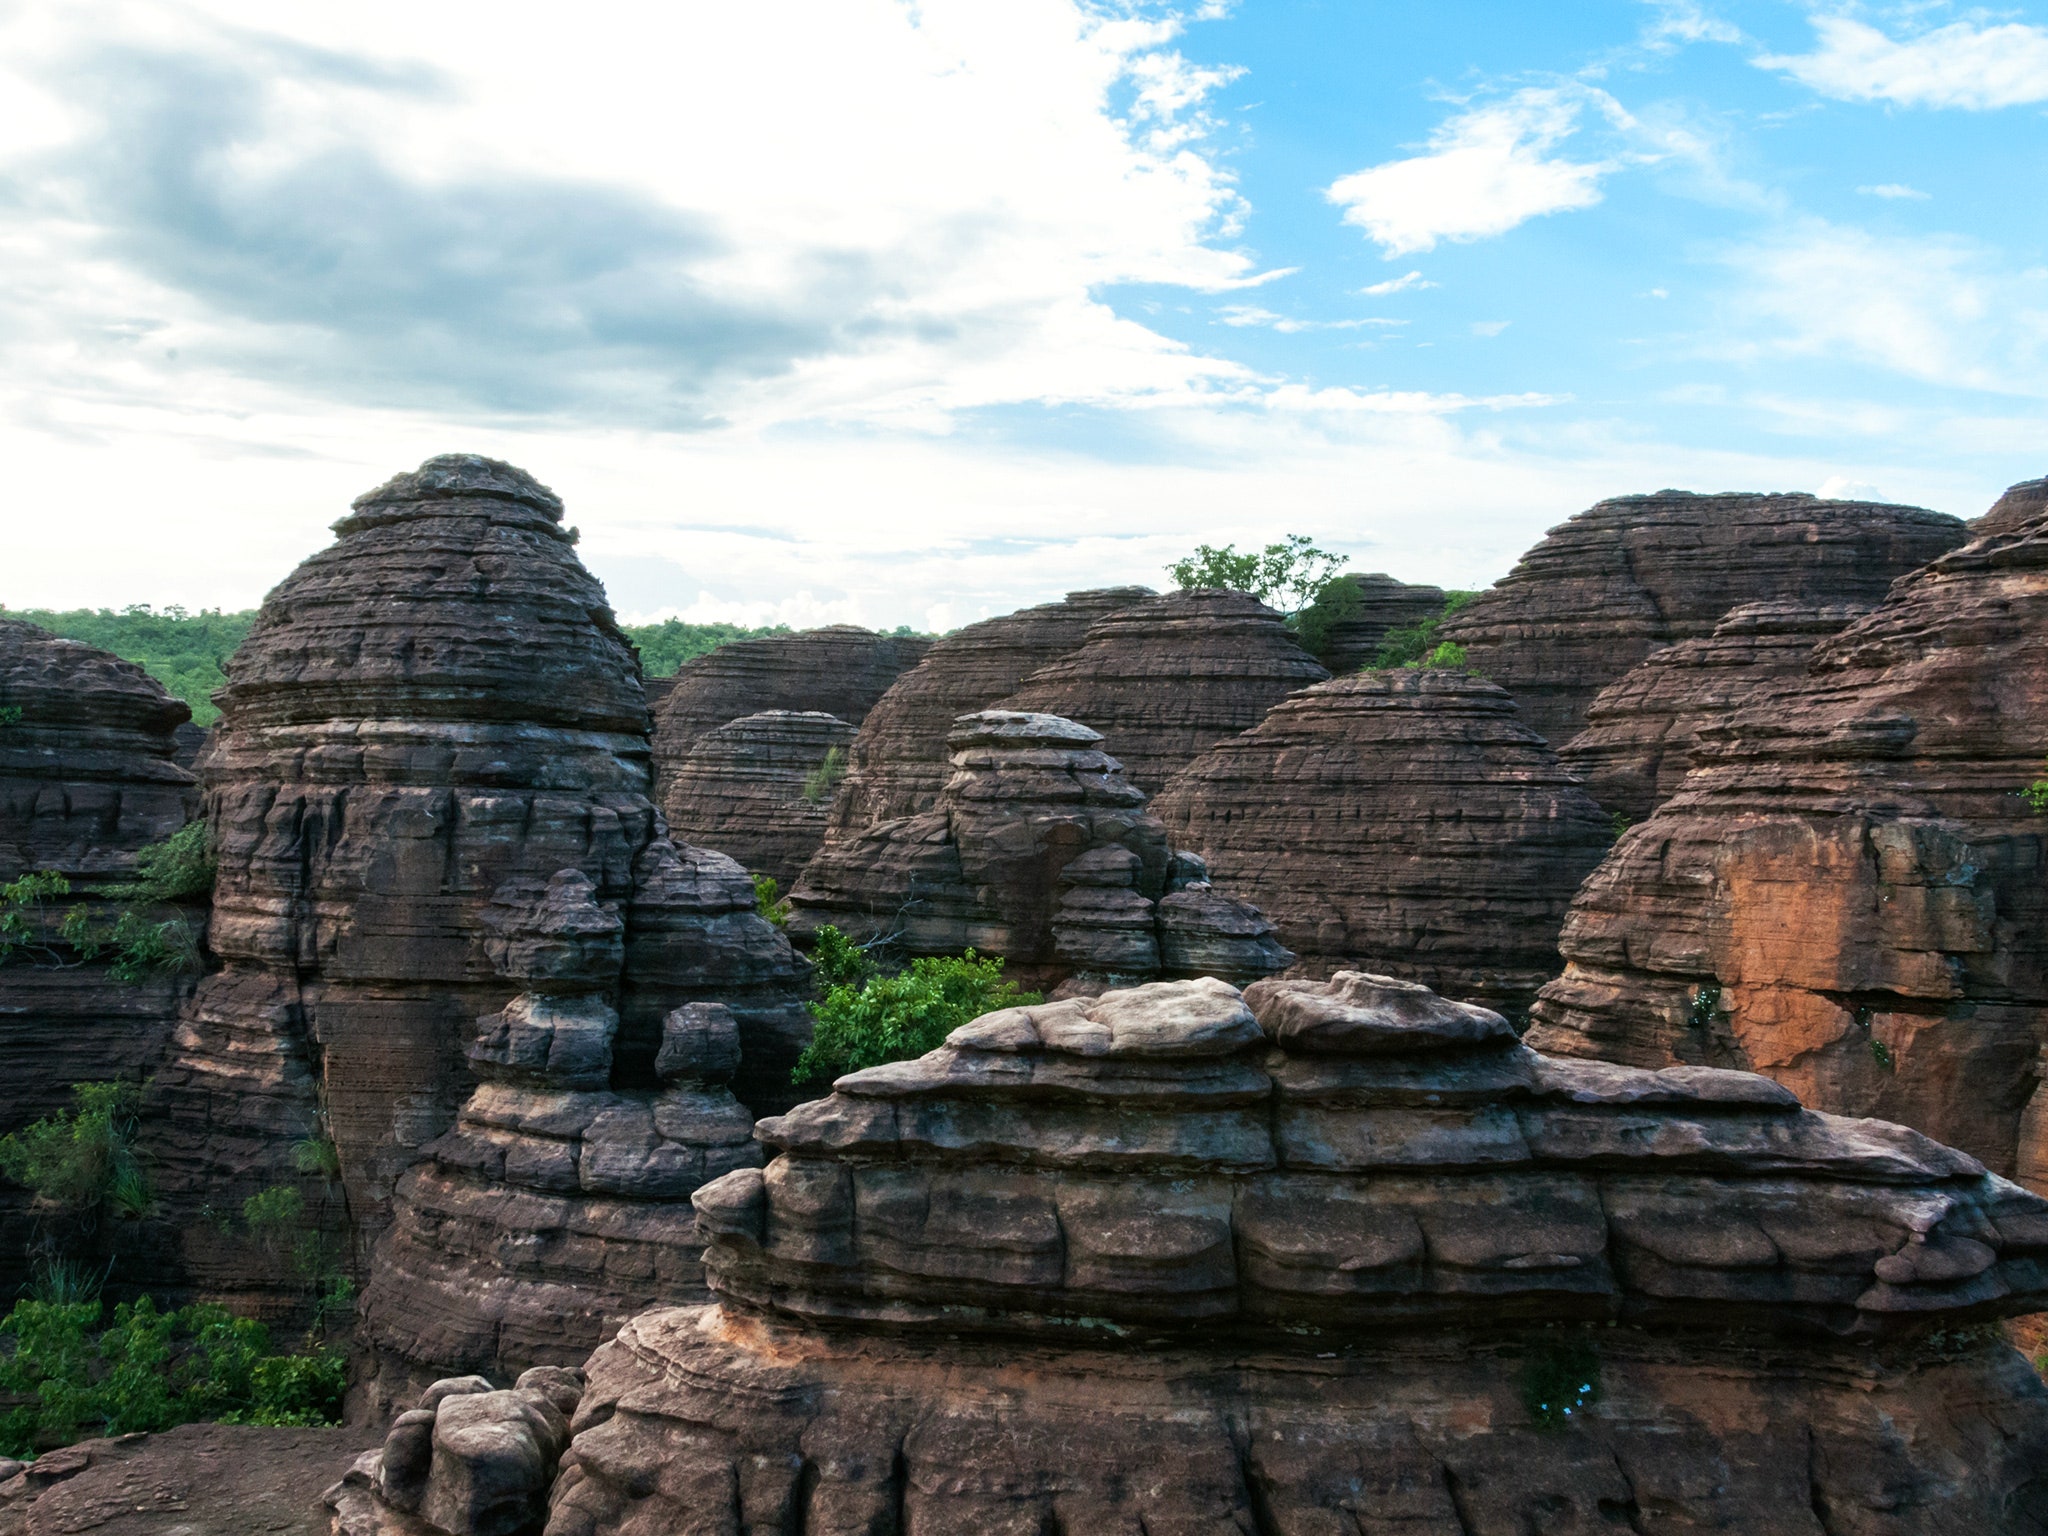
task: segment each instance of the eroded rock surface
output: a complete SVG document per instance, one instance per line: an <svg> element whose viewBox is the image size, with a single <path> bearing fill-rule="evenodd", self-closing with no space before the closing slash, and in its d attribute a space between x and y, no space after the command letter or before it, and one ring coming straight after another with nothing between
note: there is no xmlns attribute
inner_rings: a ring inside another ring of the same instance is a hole
<svg viewBox="0 0 2048 1536"><path fill-rule="evenodd" d="M2012 533L2048 509L2048 477L2018 483L2008 488L1984 515L1969 525L1970 536L1974 539L1989 535Z"/></svg>
<svg viewBox="0 0 2048 1536"><path fill-rule="evenodd" d="M594 1356L547 1526L550 1536L688 1529L794 1532L1203 1531L1480 1533L1604 1529L1806 1532L2039 1529L2048 1512L2037 1461L2048 1444L2048 1391L1982 1321L2048 1303L2048 1204L1908 1129L1813 1114L1764 1078L1688 1067L1652 1072L1535 1055L1496 1013L1444 1001L1415 985L1348 972L1327 982L1171 983L984 1016L929 1056L842 1077L833 1095L759 1127L778 1157L698 1191L715 1306L645 1315Z"/></svg>
<svg viewBox="0 0 2048 1536"><path fill-rule="evenodd" d="M1445 622L1440 637L1465 646L1469 666L1511 690L1526 721L1557 746L1567 742L1584 726L1586 711L1599 691L1666 644L1706 636L1735 606L1778 598L1807 604L1878 603L1892 580L1962 543L1967 534L1960 520L1927 509L1788 494L1698 494L1664 491L1606 500L1549 531L1508 576Z"/></svg>
<svg viewBox="0 0 2048 1536"><path fill-rule="evenodd" d="M1996 1170L2048 1189L2048 1128L2039 1107L2040 1053L2048 1038L2048 823L2018 795L2048 758L2048 508L2012 531L1979 539L1899 581L1887 602L1814 650L1798 686L1702 729L1691 775L1654 817L1630 830L1579 893L1561 939L1568 970L1543 993L1533 1038L1548 1050L1650 1065L1689 1060L1765 1071L1817 1107L1902 1120L1967 1150Z"/></svg>
<svg viewBox="0 0 2048 1536"><path fill-rule="evenodd" d="M1506 1008L1523 1010L1562 966L1555 945L1573 891L1611 843L1610 818L1579 787L1544 741L1517 718L1513 701L1498 685L1454 671L1398 669L1349 675L1305 690L1275 706L1257 728L1215 746L1175 777L1153 807L1175 845L1201 855L1218 885L1258 905L1308 976L1366 967Z"/></svg>
<svg viewBox="0 0 2048 1536"><path fill-rule="evenodd" d="M929 810L952 773L947 739L958 716L989 708L1014 691L1038 668L1078 648L1095 620L1155 595L1146 587L1125 587L1072 592L1063 600L967 625L938 639L914 667L900 676L860 725L847 779L832 815L833 835L858 834L872 824Z"/></svg>
<svg viewBox="0 0 2048 1536"><path fill-rule="evenodd" d="M1254 727L1274 705L1294 691L1327 679L1330 672L1302 649L1274 611L1246 594L1213 590L1180 591L1134 604L1096 621L1080 648L1038 669L997 708L1062 716L1097 730L1136 787L1155 795L1172 775L1217 742Z"/></svg>
<svg viewBox="0 0 2048 1536"><path fill-rule="evenodd" d="M1356 607L1350 615L1334 624L1317 658L1334 674L1341 676L1373 665L1389 633L1439 616L1448 596L1439 586L1403 583L1388 574L1376 573L1349 573L1341 578L1356 593Z"/></svg>
<svg viewBox="0 0 2048 1536"><path fill-rule="evenodd" d="M1705 638L1682 641L1658 651L1598 694L1587 711L1586 726L1557 752L1602 807L1634 821L1643 819L1674 794L1690 767L1691 750L1700 730L1764 699L1780 687L1797 682L1814 647L1869 611L1867 606L1836 604L1814 607L1794 602L1768 602L1737 607Z"/></svg>
<svg viewBox="0 0 2048 1536"><path fill-rule="evenodd" d="M658 771L665 778L670 764L682 760L706 731L767 710L826 713L857 727L899 676L916 665L933 642L923 637L885 635L844 624L729 643L682 665L665 693L655 727L654 745Z"/></svg>
<svg viewBox="0 0 2048 1536"><path fill-rule="evenodd" d="M680 758L667 765L663 778L663 804L672 836L728 854L751 871L770 875L786 889L824 840L836 787L820 778L831 753L842 769L856 734L854 727L828 713L775 710L749 715L703 732Z"/></svg>
<svg viewBox="0 0 2048 1536"><path fill-rule="evenodd" d="M883 938L909 956L957 954L968 948L1006 960L1009 975L1029 986L1050 985L1077 974L1131 978L1207 973L1247 980L1282 968L1291 960L1257 910L1210 886L1200 862L1176 857L1157 818L1093 729L1055 716L993 709L960 717L949 739L954 773L932 811L883 823L820 851L791 893L790 932L803 939L828 924L864 943Z"/></svg>

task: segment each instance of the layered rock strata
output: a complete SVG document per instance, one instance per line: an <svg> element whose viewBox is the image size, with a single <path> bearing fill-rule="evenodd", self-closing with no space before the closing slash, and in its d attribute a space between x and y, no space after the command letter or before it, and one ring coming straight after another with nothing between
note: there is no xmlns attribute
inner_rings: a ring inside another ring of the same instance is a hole
<svg viewBox="0 0 2048 1536"><path fill-rule="evenodd" d="M726 853L751 871L768 875L787 888L824 840L836 787L828 761L842 769L857 734L851 725L826 713L774 710L746 716L702 733L680 758L666 766L662 793L667 822L673 837Z"/></svg>
<svg viewBox="0 0 2048 1536"><path fill-rule="evenodd" d="M791 892L790 932L802 940L828 924L864 942L885 940L908 956L977 952L1004 958L1013 977L1031 986L1049 985L1075 975L1134 978L1205 973L1248 979L1280 969L1291 960L1258 911L1211 887L1199 862L1172 853L1161 825L1092 729L1058 717L992 709L960 717L949 739L954 774L931 812L886 822L820 851Z"/></svg>
<svg viewBox="0 0 2048 1536"><path fill-rule="evenodd" d="M17 621L0 619L0 886L41 872L61 876L69 891L0 905L15 926L0 933L0 1135L69 1107L71 1086L82 1081L141 1080L158 1060L194 975L151 967L133 978L114 975L110 953L89 960L63 931L74 913L104 934L114 923L114 888L136 880L138 852L177 833L198 810L197 781L179 762L178 730L189 722L190 710L141 669L106 652ZM0 1187L0 1288L18 1286L31 1223L25 1192ZM142 911L149 924L178 923L195 936L205 924L203 905Z"/></svg>
<svg viewBox="0 0 2048 1536"><path fill-rule="evenodd" d="M1899 581L1887 602L1814 650L1798 686L1701 730L1691 775L1654 817L1630 830L1579 893L1561 939L1567 972L1544 991L1533 1036L1547 1050L1649 1065L1691 1060L1762 1070L1820 1108L1900 1119L1967 1150L1998 1171L2048 1189L2048 1127L2039 1090L2048 1019L2048 827L2019 794L2048 759L2048 508L2012 531L1979 539Z"/></svg>
<svg viewBox="0 0 2048 1536"><path fill-rule="evenodd" d="M1465 647L1469 666L1509 688L1528 722L1556 746L1568 742L1585 724L1585 713L1599 691L1666 644L1705 636L1736 605L1775 599L1807 604L1878 603L1892 580L1964 542L1961 521L1926 509L1787 494L1699 494L1665 491L1606 500L1549 531L1508 576L1445 621L1439 636Z"/></svg>
<svg viewBox="0 0 2048 1536"><path fill-rule="evenodd" d="M2018 483L2008 488L1984 515L1968 525L1972 539L2013 532L2048 508L2048 477Z"/></svg>
<svg viewBox="0 0 2048 1536"><path fill-rule="evenodd" d="M703 733L734 720L769 710L826 713L857 727L899 676L917 664L933 642L922 637L884 635L843 623L789 634L728 643L681 666L664 696L656 722L654 743L658 771L663 775L693 747Z"/></svg>
<svg viewBox="0 0 2048 1536"><path fill-rule="evenodd" d="M1014 1531L1500 1532L1604 1529L1803 1532L2034 1529L2047 1519L2048 1391L1982 1321L2048 1304L2048 1204L1903 1127L1812 1114L1766 1079L1691 1067L1652 1072L1539 1057L1496 1015L1399 982L1347 972L1327 982L1173 983L984 1016L929 1056L842 1077L831 1096L759 1126L775 1160L703 1187L696 1198L716 1305L641 1316L593 1357L546 1529L553 1536L675 1529L951 1533Z"/></svg>
<svg viewBox="0 0 2048 1536"><path fill-rule="evenodd" d="M777 1102L808 1024L795 997L800 967L781 936L755 915L747 877L728 859L669 843L652 802L648 726L634 654L573 547L558 498L520 470L488 459L450 454L360 497L330 547L311 557L266 598L247 641L230 662L206 769L206 809L220 864L209 940L225 967L203 983L157 1076L151 1142L170 1214L202 1288L234 1299L250 1268L246 1245L195 1219L200 1203L233 1211L249 1193L291 1180L294 1141L332 1139L350 1220L364 1239L383 1228L394 1182L476 1086L463 1054L478 1016L503 1006L512 990L489 961L487 913L500 888L574 867L625 920L619 1070L623 1080L651 1082L662 1017L697 997L728 1002Z"/></svg>
<svg viewBox="0 0 2048 1536"><path fill-rule="evenodd" d="M1701 729L1761 700L1800 677L1815 646L1870 610L1866 606L1837 604L1815 607L1793 602L1768 602L1737 607L1707 637L1682 641L1658 651L1597 695L1587 711L1586 726L1557 752L1602 807L1634 821L1647 816L1675 793L1689 768L1693 745Z"/></svg>
<svg viewBox="0 0 2048 1536"><path fill-rule="evenodd" d="M1195 589L1146 600L1097 620L1078 649L1040 668L997 708L1064 716L1098 731L1135 786L1155 795L1172 775L1217 742L1255 727L1269 709L1290 693L1327 679L1330 673L1303 650L1276 613L1245 593Z"/></svg>
<svg viewBox="0 0 2048 1536"><path fill-rule="evenodd" d="M1078 590L1062 600L964 626L938 639L916 666L897 679L861 723L847 777L833 812L832 835L857 834L873 824L930 810L951 774L947 739L958 716L989 708L1018 688L1038 668L1080 647L1094 621L1155 595L1145 587Z"/></svg>
<svg viewBox="0 0 2048 1536"><path fill-rule="evenodd" d="M1404 583L1386 573L1349 573L1338 579L1355 593L1349 614L1332 625L1317 657L1332 673L1340 676L1373 665L1389 633L1439 616L1448 597L1441 587Z"/></svg>
<svg viewBox="0 0 2048 1536"><path fill-rule="evenodd" d="M1461 673L1430 668L1358 673L1311 687L1276 705L1256 729L1218 744L1177 775L1152 807L1173 843L1201 856L1217 884L1258 905L1307 976L1367 967L1512 1010L1525 1009L1561 965L1556 944L1573 889L1600 861L1612 838L1610 819L1574 780L1543 740L1516 718L1514 702L1498 685Z"/></svg>
<svg viewBox="0 0 2048 1536"><path fill-rule="evenodd" d="M688 1197L705 1180L761 1161L750 1115L726 1087L740 1057L737 1023L722 1003L691 1003L669 1014L658 1064L660 1091L618 1091L611 1087L625 924L619 912L599 905L589 876L565 869L534 902L510 893L489 947L502 975L525 989L499 1012L481 1019L468 1056L481 1082L449 1132L422 1148L422 1160L397 1184L391 1226L377 1246L363 1300L364 1335L379 1359L377 1397L393 1402L437 1375L466 1371L504 1380L529 1366L574 1366L633 1312L702 1296L700 1246Z"/></svg>

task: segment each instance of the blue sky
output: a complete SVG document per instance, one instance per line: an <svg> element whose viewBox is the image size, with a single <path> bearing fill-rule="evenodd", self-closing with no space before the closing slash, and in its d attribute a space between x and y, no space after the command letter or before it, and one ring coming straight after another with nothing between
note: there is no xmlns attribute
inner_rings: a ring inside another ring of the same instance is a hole
<svg viewBox="0 0 2048 1536"><path fill-rule="evenodd" d="M1460 586L1493 580L1550 525L1601 496L1660 487L1837 490L1978 513L2005 483L2046 472L2041 354L2048 313L2040 170L2048 92L2048 9L1768 3L1431 4L986 0L591 0L577 7L394 0L284 9L254 0L0 0L0 443L15 481L6 604L254 603L362 489L432 453L462 448L510 457L558 488L624 614L945 627L1087 585L1146 580L1193 544L1307 533L1368 568Z"/></svg>

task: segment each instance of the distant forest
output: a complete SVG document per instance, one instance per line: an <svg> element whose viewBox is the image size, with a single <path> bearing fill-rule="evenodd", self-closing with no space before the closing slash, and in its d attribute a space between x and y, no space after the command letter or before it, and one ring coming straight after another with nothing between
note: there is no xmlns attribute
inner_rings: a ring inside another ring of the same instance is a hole
<svg viewBox="0 0 2048 1536"><path fill-rule="evenodd" d="M62 611L0 608L0 615L33 623L58 635L91 644L139 665L190 706L196 723L209 726L219 717L210 694L225 683L224 665L251 629L256 611L191 613L176 604L159 611L147 605L133 605L121 611L84 609ZM789 632L787 626L752 628L727 623L689 624L670 619L659 624L621 626L640 651L644 672L651 677L669 675L686 662L733 641Z"/></svg>

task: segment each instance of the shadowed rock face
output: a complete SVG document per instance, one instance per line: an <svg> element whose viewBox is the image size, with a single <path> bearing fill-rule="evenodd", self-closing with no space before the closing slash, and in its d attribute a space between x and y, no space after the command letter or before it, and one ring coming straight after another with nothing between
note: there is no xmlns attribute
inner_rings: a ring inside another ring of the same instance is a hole
<svg viewBox="0 0 2048 1536"><path fill-rule="evenodd" d="M1706 638L1683 641L1658 651L1598 695L1588 710L1586 726L1557 753L1603 808L1640 821L1675 793L1689 768L1692 748L1700 730L1797 682L1814 647L1869 611L1865 606L1838 604L1816 607L1774 601L1735 608Z"/></svg>
<svg viewBox="0 0 2048 1536"><path fill-rule="evenodd" d="M1155 595L1146 587L1125 587L1073 592L1063 600L965 626L937 640L914 667L900 676L861 723L848 774L832 815L832 837L859 833L872 824L929 810L952 773L947 739L958 716L989 708L1019 687L1039 667L1078 648L1095 620Z"/></svg>
<svg viewBox="0 0 2048 1536"><path fill-rule="evenodd" d="M857 727L900 675L917 664L933 642L925 638L882 635L853 625L833 625L817 629L730 643L683 665L664 694L655 728L654 747L658 772L666 779L670 764L679 762L707 732L736 719L770 710L826 713Z"/></svg>
<svg viewBox="0 0 2048 1536"><path fill-rule="evenodd" d="M337 538L270 593L218 696L223 712L206 763L206 808L220 862L210 943L225 965L199 988L156 1085L155 1151L172 1214L203 1202L230 1210L257 1188L291 1181L292 1142L324 1133L337 1145L349 1218L366 1239L384 1226L392 1187L424 1143L446 1130L474 1083L463 1053L477 1019L511 995L486 952L486 910L509 881L538 887L559 869L580 869L625 920L619 1073L650 1081L661 1016L696 995L729 1001L748 1036L769 1041L802 1034L795 959L780 936L755 916L745 875L729 860L669 844L650 798L648 724L634 656L562 525L560 501L519 469L475 456L447 455L366 494L336 526ZM184 1251L204 1285L231 1293L250 1269L246 1246L186 1219Z"/></svg>
<svg viewBox="0 0 2048 1536"><path fill-rule="evenodd" d="M716 1305L639 1317L592 1358L548 1528L558 1536L692 1528L760 1531L1481 1531L1634 1529L1821 1532L1875 1509L1897 1530L2048 1519L2035 1467L2048 1442L2048 1393L2011 1348L1949 1329L2047 1304L2048 1204L1909 1130L1812 1114L1766 1079L1685 1067L1657 1073L1536 1056L1497 1015L1389 979L1346 973L1329 982L1169 983L983 1016L926 1057L842 1077L832 1095L758 1127L776 1158L703 1187L695 1197Z"/></svg>
<svg viewBox="0 0 2048 1536"><path fill-rule="evenodd" d="M41 870L63 875L72 893L20 914L30 929L23 944L0 962L0 1135L69 1106L71 1085L83 1080L141 1080L163 1051L173 1019L194 978L156 973L131 982L115 979L106 960L88 964L58 930L76 908L105 913L107 887L135 879L137 852L176 833L198 809L197 780L177 763L177 729L189 722L190 710L141 669L106 652L17 621L0 619L0 885ZM0 1288L19 1285L29 1233L26 1193L9 1186L0 1189ZM203 910L188 915L195 928L204 922Z"/></svg>
<svg viewBox="0 0 2048 1536"><path fill-rule="evenodd" d="M1696 494L1666 491L1606 500L1549 531L1508 576L1444 623L1440 637L1464 645L1470 666L1512 691L1524 719L1554 744L1566 743L1584 726L1586 712L1598 692L1665 644L1706 636L1734 606L1775 598L1813 605L1880 602L1892 580L1961 543L1966 535L1960 520L1925 509L1786 494Z"/></svg>
<svg viewBox="0 0 2048 1536"><path fill-rule="evenodd" d="M1349 574L1343 578L1357 594L1358 604L1351 616L1334 624L1318 659L1333 673L1340 676L1372 665L1391 630L1409 627L1439 615L1447 599L1444 590L1434 586L1404 583L1384 573Z"/></svg>
<svg viewBox="0 0 2048 1536"><path fill-rule="evenodd" d="M1149 794L1157 793L1171 776L1218 741L1252 728L1288 693L1327 679L1330 673L1304 651L1270 608L1242 593L1204 590L1178 592L1136 604L1098 620L1079 649L1039 669L998 708L1058 715L1098 730L1135 785Z"/></svg>
<svg viewBox="0 0 2048 1536"><path fill-rule="evenodd" d="M1611 843L1610 819L1571 778L1542 739L1517 719L1510 696L1491 682L1446 670L1402 669L1355 674L1309 688L1278 704L1256 729L1218 744L1174 778L1152 807L1174 843L1202 856L1217 884L1260 906L1308 976L1365 966L1502 1007L1525 1008L1560 966L1555 942L1573 891Z"/></svg>
<svg viewBox="0 0 2048 1536"><path fill-rule="evenodd" d="M2039 1053L2048 1036L2048 823L2017 795L2048 758L2048 508L2010 532L1981 538L1899 581L1887 602L1814 650L1798 686L1701 730L1691 775L1652 819L1630 830L1579 893L1561 939L1568 970L1543 993L1531 1039L1549 1050L1644 1064L1699 1060L1763 1070L1820 1108L1900 1119L1972 1152L1996 1170L2048 1189L2048 1133L2038 1108Z"/></svg>
<svg viewBox="0 0 2048 1536"><path fill-rule="evenodd" d="M829 754L837 750L842 766L855 738L854 727L827 713L774 710L748 716L704 732L681 758L666 767L663 794L667 822L673 837L728 854L750 871L771 875L786 889L824 840L833 794L829 785L814 799L804 799L808 779L822 770Z"/></svg>
<svg viewBox="0 0 2048 1536"><path fill-rule="evenodd" d="M2006 490L1988 512L1968 526L1972 539L2016 531L2048 508L2048 478L2017 483Z"/></svg>
<svg viewBox="0 0 2048 1536"><path fill-rule="evenodd" d="M1033 987L1076 974L1129 977L1207 973L1251 979L1289 963L1260 913L1209 886L1198 862L1175 858L1160 824L1094 730L1054 716L993 710L960 717L950 738L955 773L932 811L880 824L820 851L791 893L790 932L802 938L829 924L863 942L886 937L908 955L958 954L968 948L1006 960L1010 975Z"/></svg>

